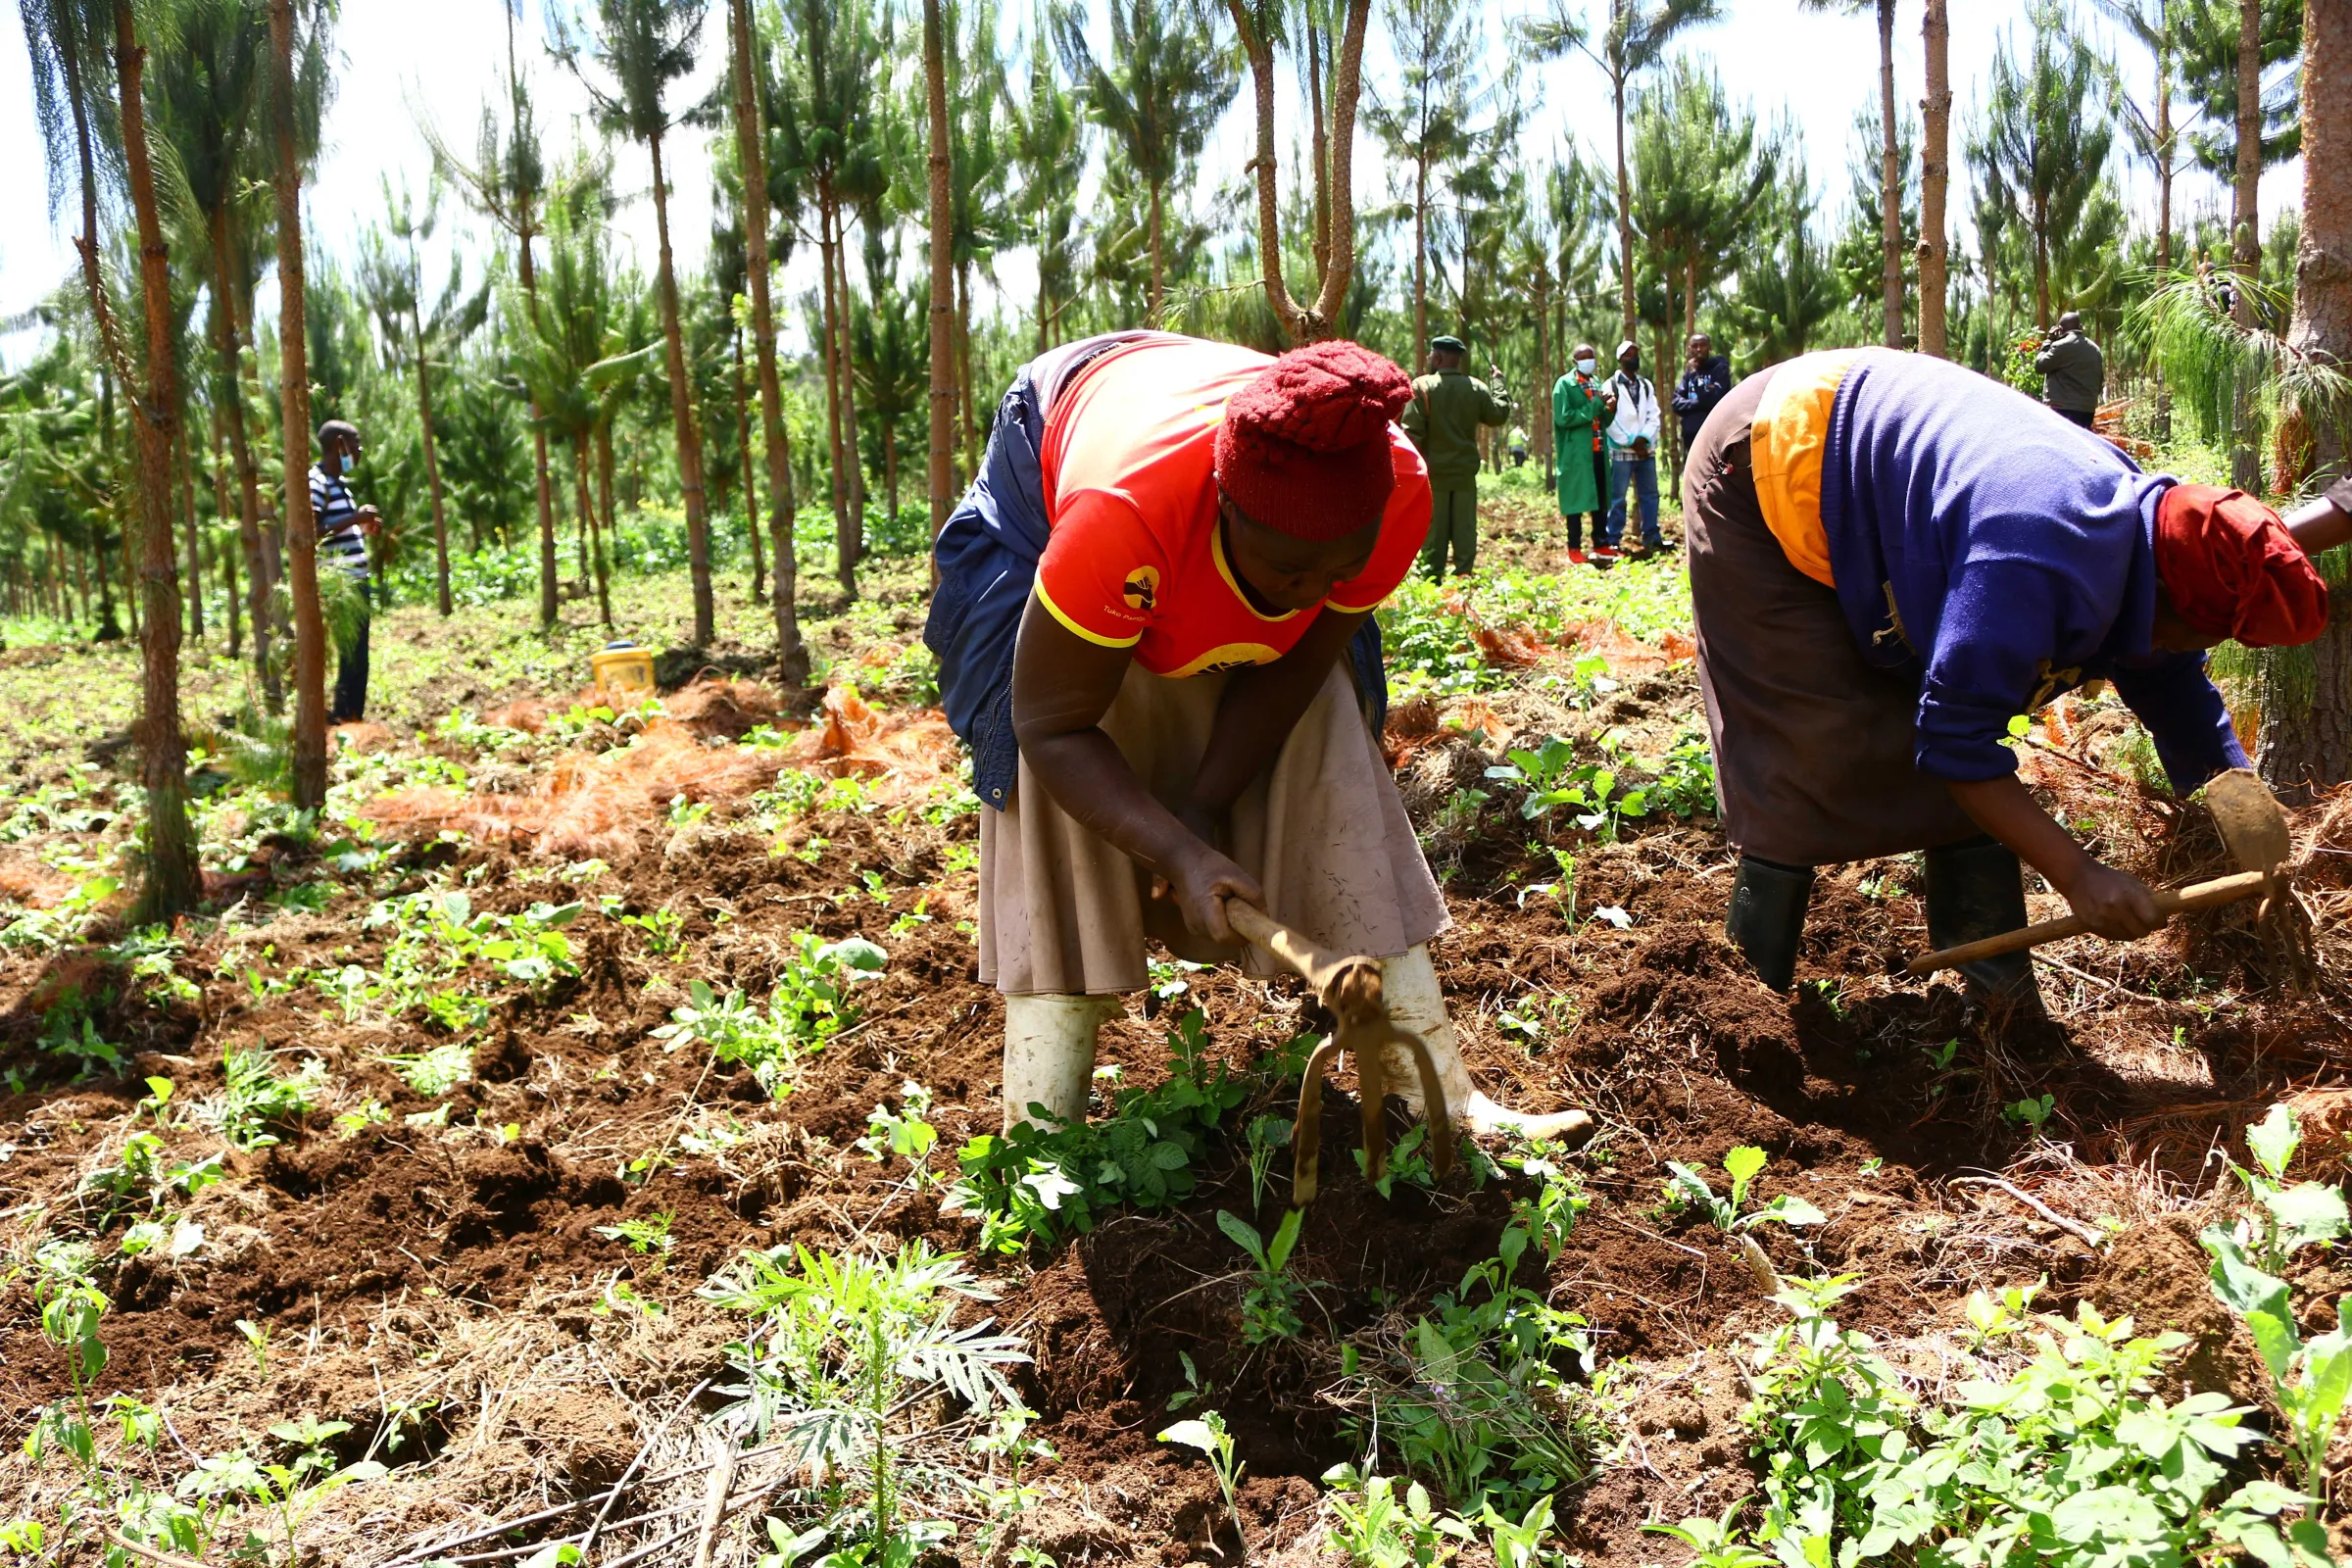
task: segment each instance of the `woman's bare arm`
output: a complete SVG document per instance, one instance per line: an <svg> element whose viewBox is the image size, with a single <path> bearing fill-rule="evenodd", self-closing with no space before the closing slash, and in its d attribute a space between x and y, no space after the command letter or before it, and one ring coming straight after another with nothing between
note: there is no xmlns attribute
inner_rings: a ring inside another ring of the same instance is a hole
<svg viewBox="0 0 2352 1568"><path fill-rule="evenodd" d="M2118 941L2144 936L2165 921L2145 884L2129 874L2101 864L2036 804L2016 774L2006 773L1984 781L1947 782L1947 788L1975 823L2038 870L2069 902L2074 911L2095 933Z"/></svg>
<svg viewBox="0 0 2352 1568"><path fill-rule="evenodd" d="M1263 893L1256 881L1153 797L1099 723L1117 696L1132 660L1132 649L1104 647L1079 636L1060 622L1032 595L1016 642L1012 690L1013 723L1021 754L1038 783L1069 816L1167 882L1192 931L1227 945L1236 940L1224 914L1223 901L1230 896L1262 905Z"/></svg>

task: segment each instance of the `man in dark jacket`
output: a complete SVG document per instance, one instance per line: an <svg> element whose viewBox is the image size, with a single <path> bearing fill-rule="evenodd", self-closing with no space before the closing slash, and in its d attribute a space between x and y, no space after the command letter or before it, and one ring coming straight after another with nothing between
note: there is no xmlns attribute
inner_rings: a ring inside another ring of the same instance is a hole
<svg viewBox="0 0 2352 1568"><path fill-rule="evenodd" d="M2043 377L2044 403L2080 427L2091 428L2103 390L2103 356L2099 348L2082 332L2080 314L2070 310L2059 317L2057 335L2047 339L2035 356L2034 366Z"/></svg>
<svg viewBox="0 0 2352 1568"><path fill-rule="evenodd" d="M1679 419L1683 450L1688 453L1705 419L1732 389L1733 380L1727 357L1713 353L1710 336L1702 332L1694 334L1688 340L1686 368L1671 399Z"/></svg>
<svg viewBox="0 0 2352 1568"><path fill-rule="evenodd" d="M1479 427L1500 426L1510 418L1513 406L1498 368L1493 369L1493 386L1467 373L1468 349L1461 339L1448 334L1431 340L1430 372L1412 381L1412 399L1399 422L1427 463L1433 493L1433 513L1421 563L1434 581L1445 578L1449 544L1455 576L1468 575L1475 566L1477 538L1477 480L1480 467Z"/></svg>

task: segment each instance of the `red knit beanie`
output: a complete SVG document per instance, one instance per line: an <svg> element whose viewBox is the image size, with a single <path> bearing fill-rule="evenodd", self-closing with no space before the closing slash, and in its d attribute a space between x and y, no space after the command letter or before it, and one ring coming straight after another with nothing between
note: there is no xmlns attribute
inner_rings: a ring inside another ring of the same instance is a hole
<svg viewBox="0 0 2352 1568"><path fill-rule="evenodd" d="M1411 399L1411 383L1397 365L1350 341L1326 341L1288 352L1229 400L1214 442L1214 472L1222 489L1250 519L1293 537L1320 541L1341 538L1378 520L1395 484L1389 428Z"/></svg>
<svg viewBox="0 0 2352 1568"><path fill-rule="evenodd" d="M2199 484L2177 484L2161 500L2153 538L2158 576L2181 621L2204 635L2230 638L2250 647L2296 645L2315 640L2328 625L2328 590L2305 552L2271 508L2239 491Z"/></svg>

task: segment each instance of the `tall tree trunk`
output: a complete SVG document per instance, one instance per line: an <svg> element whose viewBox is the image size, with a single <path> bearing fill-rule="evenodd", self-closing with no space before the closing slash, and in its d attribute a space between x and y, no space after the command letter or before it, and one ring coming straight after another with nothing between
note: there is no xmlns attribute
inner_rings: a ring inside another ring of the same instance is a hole
<svg viewBox="0 0 2352 1568"><path fill-rule="evenodd" d="M818 201L822 356L826 384L831 503L837 553L837 576L854 583L855 560L850 544L848 491L850 461L844 444L843 386L850 372L838 318L846 313L847 302L837 298L833 250L837 246L835 205L828 181L819 180Z"/></svg>
<svg viewBox="0 0 2352 1568"><path fill-rule="evenodd" d="M1922 106L1922 202L1919 248L1919 346L1922 353L1948 358L1947 299L1948 242L1945 214L1949 177L1949 128L1952 98L1949 77L1949 0L1926 0L1923 33L1926 91Z"/></svg>
<svg viewBox="0 0 2352 1568"><path fill-rule="evenodd" d="M540 624L543 633L552 632L559 619L558 574L554 508L554 486L550 464L548 436L539 407L534 400L526 406L532 431L539 550ZM529 309L536 315L538 307L535 272L529 235L518 235L518 273Z"/></svg>
<svg viewBox="0 0 2352 1568"><path fill-rule="evenodd" d="M2169 274L2173 257L2173 191L2175 174L2174 136L2171 109L2172 101L2173 52L2169 19L2165 35L2156 52L2156 144L2158 152L2159 210L2156 242L2157 269ZM2157 396L2157 427L2160 439L2169 439L2172 432L2172 393L2159 365L2155 369Z"/></svg>
<svg viewBox="0 0 2352 1568"><path fill-rule="evenodd" d="M1535 395L1531 401L1532 422L1541 428L1529 432L1540 439L1543 451L1543 467L1545 488L1550 491L1555 483L1556 435L1551 426L1550 394L1554 379L1549 318L1552 289L1548 267L1540 268L1533 293L1538 361Z"/></svg>
<svg viewBox="0 0 2352 1568"><path fill-rule="evenodd" d="M177 338L171 297L170 257L163 231L144 117L143 82L144 50L135 37L130 0L114 0L115 49L124 168L138 235L145 357L144 376L131 397L142 546L141 580L145 627L142 646L142 777L149 817L140 913L149 920L168 920L200 902L201 890L188 800L178 684L181 627L172 516L172 458L179 427L180 404L175 365Z"/></svg>
<svg viewBox="0 0 2352 1568"><path fill-rule="evenodd" d="M1629 179L1625 148L1626 86L1625 68L1620 60L1612 69L1615 137L1615 168L1620 248L1622 341L1639 341L1634 270L1634 247ZM1615 0L1622 10L1623 0Z"/></svg>
<svg viewBox="0 0 2352 1568"><path fill-rule="evenodd" d="M716 639L700 433L696 421L683 339L667 220L662 138L658 131L649 138L658 237L658 289L663 319L676 449L687 530L692 587L695 647L707 647Z"/></svg>
<svg viewBox="0 0 2352 1568"><path fill-rule="evenodd" d="M597 593L600 616L604 626L610 629L613 623L610 601L603 539L598 529L597 510L590 497L589 484L588 437L579 434L571 439L576 503L590 550L590 562L583 572L592 578Z"/></svg>
<svg viewBox="0 0 2352 1568"><path fill-rule="evenodd" d="M316 557L317 529L308 487L312 443L301 200L301 171L295 141L292 0L269 0L274 73L271 106L276 157L272 173L275 192L280 305L278 321L285 495L283 523L295 639L295 711L292 751L295 804L306 810L322 808L326 784L325 631L319 604Z"/></svg>
<svg viewBox="0 0 2352 1568"><path fill-rule="evenodd" d="M1414 335L1408 363L1418 365L1426 353L1429 340L1426 296L1427 248L1426 237L1428 160L1425 154L1416 158L1414 216Z"/></svg>
<svg viewBox="0 0 2352 1568"><path fill-rule="evenodd" d="M734 400L739 444L743 497L754 575L752 587L753 603L764 602L765 594L765 561L760 535L757 480L749 413L749 404L741 329L738 325L733 334Z"/></svg>
<svg viewBox="0 0 2352 1568"><path fill-rule="evenodd" d="M858 593L856 570L864 556L863 516L866 500L854 373L855 360L852 333L854 299L846 265L847 216L838 214L834 257L837 270L836 285L840 306L838 320L846 471L844 479L849 508L844 531L837 540L839 579L846 594L855 599Z"/></svg>
<svg viewBox="0 0 2352 1568"><path fill-rule="evenodd" d="M927 222L929 253L929 446L927 475L931 537L936 541L955 503L954 459L956 390L955 342L951 339L953 303L953 172L944 55L943 0L923 0L923 43L927 142ZM1039 278L1039 350L1044 352L1046 327L1045 272L1041 264ZM936 558L931 570L936 581Z"/></svg>
<svg viewBox="0 0 2352 1568"><path fill-rule="evenodd" d="M1150 325L1159 325L1163 292L1162 215L1162 185L1156 178L1150 181L1148 215L1150 260L1150 288L1147 318Z"/></svg>
<svg viewBox="0 0 2352 1568"><path fill-rule="evenodd" d="M2048 282L2048 220L2045 203L2038 197L2033 202L2031 221L2034 249L2034 284L2035 299L2035 317L2037 328L2046 333L2051 323L2051 305Z"/></svg>
<svg viewBox="0 0 2352 1568"><path fill-rule="evenodd" d="M604 520L603 549L598 558L600 576L600 592L605 602L604 612L610 625L609 589L604 582L611 574L616 544L617 519L614 491L614 461L610 421L595 426L597 496L598 506Z"/></svg>
<svg viewBox="0 0 2352 1568"><path fill-rule="evenodd" d="M247 430L239 349L240 331L234 304L239 295L232 283L230 206L225 203L214 219L216 315L220 362L219 398L239 486L238 535L245 556L255 669L268 709L278 711L283 702L271 654L269 594L270 585L262 529L258 470Z"/></svg>
<svg viewBox="0 0 2352 1568"><path fill-rule="evenodd" d="M1876 0L1881 60L1882 154L1883 309L1885 346L1900 350L1903 346L1903 282L1901 218L1902 178L1898 125L1894 97L1894 55L1895 0Z"/></svg>
<svg viewBox="0 0 2352 1568"><path fill-rule="evenodd" d="M187 635L200 640L205 636L203 606L201 539L194 494L194 461L187 447L183 420L179 420L180 432L175 444L174 467L180 492L186 554Z"/></svg>
<svg viewBox="0 0 2352 1568"><path fill-rule="evenodd" d="M1310 115L1310 158L1312 162L1312 193L1310 250L1316 272L1318 295L1331 264L1330 182L1329 164L1330 146L1324 95L1322 58L1329 45L1326 35L1308 20L1303 42L1307 93Z"/></svg>
<svg viewBox="0 0 2352 1568"><path fill-rule="evenodd" d="M223 538L220 547L220 562L223 583L225 612L227 616L229 643L228 655L232 662L241 658L242 619L240 613L236 568L237 551Z"/></svg>
<svg viewBox="0 0 2352 1568"><path fill-rule="evenodd" d="M1272 39L1253 24L1251 0L1226 0L1251 75L1256 147L1250 166L1255 173L1257 234L1261 278L1267 304L1285 340L1295 346L1326 335L1290 294L1283 273L1276 125L1276 74Z"/></svg>
<svg viewBox="0 0 2352 1568"><path fill-rule="evenodd" d="M980 422L975 391L975 373L972 350L970 274L972 264L967 257L956 267L955 357L958 381L958 397L964 424L964 472L977 473L982 458L985 436Z"/></svg>
<svg viewBox="0 0 2352 1568"><path fill-rule="evenodd" d="M1322 319L1326 335L1336 335L1346 327L1346 305L1352 283L1355 260L1354 220L1352 201L1352 149L1361 79L1361 62L1371 0L1348 0L1339 52L1333 67L1324 231L1328 238L1328 258L1324 260L1314 314Z"/></svg>
<svg viewBox="0 0 2352 1568"><path fill-rule="evenodd" d="M755 34L749 0L729 0L735 124L739 162L744 174L747 267L767 484L768 522L773 569L771 604L783 680L797 685L806 679L808 664L797 621L797 563L792 532L794 507L789 439L784 425L770 289L767 178L753 58ZM606 514L611 518L609 460L603 465Z"/></svg>
<svg viewBox="0 0 2352 1568"><path fill-rule="evenodd" d="M2237 74L2236 137L2232 222L2232 253L2236 270L2249 282L2259 277L2260 250L2258 195L2261 167L2261 0L2240 0ZM2240 374L2233 395L2231 468L2232 485L2251 494L2260 494L2263 478L2258 447L2259 417L2250 378ZM2255 318L2251 287L2237 287L2235 318L2240 328L2252 328Z"/></svg>
<svg viewBox="0 0 2352 1568"><path fill-rule="evenodd" d="M454 614L454 606L451 593L448 536L443 488L439 471L427 361L419 314L412 307L413 342L416 348L415 367L422 450L428 482L435 545L437 610L444 618Z"/></svg>
<svg viewBox="0 0 2352 1568"><path fill-rule="evenodd" d="M212 465L217 523L233 527L235 514L230 492L230 478L225 454L224 412L216 398L212 414ZM236 580L233 565L234 550L225 537L220 537L219 548L223 566L224 612L227 618L228 656L232 662L242 658L242 619L236 596Z"/></svg>
<svg viewBox="0 0 2352 1568"><path fill-rule="evenodd" d="M2298 353L2328 364L2352 359L2352 11L2336 0L2306 0L2303 18L2300 100L2303 202L2296 260L2295 304L2287 341ZM2277 788L2328 784L2352 776L2352 633L2341 616L2333 616L2321 638L2307 649L2267 651L2260 656L2262 710L2257 756L2262 774ZM2312 418L2313 458L2319 471L2343 471L2352 447L2340 410ZM2287 679L2289 660L2298 663L2307 681Z"/></svg>

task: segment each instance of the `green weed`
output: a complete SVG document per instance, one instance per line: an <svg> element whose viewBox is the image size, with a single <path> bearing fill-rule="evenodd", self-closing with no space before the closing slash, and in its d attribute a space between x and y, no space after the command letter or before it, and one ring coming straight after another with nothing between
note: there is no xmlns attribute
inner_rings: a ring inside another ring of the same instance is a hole
<svg viewBox="0 0 2352 1568"><path fill-rule="evenodd" d="M1728 1152L1723 1166L1731 1181L1727 1193L1717 1194L1701 1173L1678 1161L1667 1161L1666 1200L1671 1207L1695 1206L1710 1219L1727 1237L1770 1221L1798 1226L1825 1224L1828 1217L1815 1204L1791 1195L1783 1195L1761 1208L1743 1212L1750 1186L1769 1161L1762 1150L1743 1145Z"/></svg>
<svg viewBox="0 0 2352 1568"><path fill-rule="evenodd" d="M1293 1277L1288 1266L1299 1233L1304 1210L1289 1208L1270 1238L1229 1210L1219 1209L1216 1216L1219 1229L1247 1253L1255 1268L1242 1302L1244 1342L1254 1347L1270 1341L1295 1339L1305 1329L1298 1308L1313 1287Z"/></svg>

